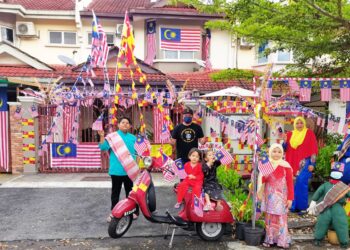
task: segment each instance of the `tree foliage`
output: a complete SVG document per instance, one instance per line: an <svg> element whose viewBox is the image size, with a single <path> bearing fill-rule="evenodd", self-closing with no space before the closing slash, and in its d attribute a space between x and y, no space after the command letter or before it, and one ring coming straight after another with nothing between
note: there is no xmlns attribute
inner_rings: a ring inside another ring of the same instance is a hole
<svg viewBox="0 0 350 250"><path fill-rule="evenodd" d="M204 4L199 0L181 0L181 2L193 6L200 11L210 13L221 13L225 16L224 20L210 21L205 25L210 28L229 30L238 36L243 36L249 39L256 44L261 44L267 41L272 41L265 53L269 53L279 50L289 50L293 51L295 61L299 69L305 68L307 64L311 65L312 74L329 74L341 76L343 74L348 74L350 63L350 2L342 0L270 0L237 0L233 1L219 0L212 0L210 4Z"/></svg>

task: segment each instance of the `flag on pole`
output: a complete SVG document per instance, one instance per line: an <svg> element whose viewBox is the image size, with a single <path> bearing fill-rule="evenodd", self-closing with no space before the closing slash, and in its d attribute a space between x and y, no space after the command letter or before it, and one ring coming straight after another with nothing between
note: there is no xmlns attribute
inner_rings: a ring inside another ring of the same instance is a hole
<svg viewBox="0 0 350 250"><path fill-rule="evenodd" d="M109 50L107 42L107 38L105 33L94 12L95 11L92 11L93 15L92 28L92 35L91 54L90 52L91 60L91 68L97 67L101 67L101 68L105 67L108 55Z"/></svg>
<svg viewBox="0 0 350 250"><path fill-rule="evenodd" d="M227 165L231 164L233 160L233 158L229 152L227 152L227 150L221 146L219 146L217 151L215 155L218 161L219 160L222 164Z"/></svg>
<svg viewBox="0 0 350 250"><path fill-rule="evenodd" d="M267 176L271 174L274 170L274 169L266 153L265 152L262 156L261 160L259 161L258 168L260 172L263 176Z"/></svg>
<svg viewBox="0 0 350 250"><path fill-rule="evenodd" d="M328 80L322 80L320 81L321 87L321 101L331 101L332 89L332 81Z"/></svg>
<svg viewBox="0 0 350 250"><path fill-rule="evenodd" d="M163 171L163 176L166 181L170 182L174 180L176 176L175 170L176 166L173 160L169 158L166 165L164 166Z"/></svg>
<svg viewBox="0 0 350 250"><path fill-rule="evenodd" d="M153 60L155 59L156 55L156 21L154 20L150 20L152 21L148 21L146 25L147 29L147 55L145 60L145 64L146 63L150 65L153 65Z"/></svg>
<svg viewBox="0 0 350 250"><path fill-rule="evenodd" d="M202 199L198 198L195 194L194 197L194 212L197 216L202 217L203 217L203 203Z"/></svg>
<svg viewBox="0 0 350 250"><path fill-rule="evenodd" d="M118 58L124 58L125 60L125 64L127 67L131 65L132 64L136 65L136 59L133 52L135 47L135 41L133 33L133 31L127 11L125 13L123 28L122 30L121 43L120 52L119 50Z"/></svg>
<svg viewBox="0 0 350 250"><path fill-rule="evenodd" d="M339 81L340 83L340 97L341 101L345 101L344 102L350 101L350 81L348 80L341 80Z"/></svg>
<svg viewBox="0 0 350 250"><path fill-rule="evenodd" d="M154 142L157 143L165 143L169 141L170 137L169 124L171 122L166 120L166 117L170 115L170 109L167 107L162 107L161 109L159 108L153 108L153 121L154 127L153 125L154 131ZM166 130L164 130L164 125L166 126Z"/></svg>
<svg viewBox="0 0 350 250"><path fill-rule="evenodd" d="M187 176L187 174L184 168L184 165L181 158L179 158L174 161L175 163L176 169L176 173L180 180L181 179L185 179Z"/></svg>
<svg viewBox="0 0 350 250"><path fill-rule="evenodd" d="M265 142L264 140L259 133L257 133L256 138L256 144L259 146L257 147L261 147Z"/></svg>
<svg viewBox="0 0 350 250"><path fill-rule="evenodd" d="M150 154L151 147L150 143L144 136L138 135L137 136L136 141L134 147L138 155L143 156L149 156Z"/></svg>
<svg viewBox="0 0 350 250"><path fill-rule="evenodd" d="M92 125L92 130L101 131L103 130L103 112Z"/></svg>
<svg viewBox="0 0 350 250"><path fill-rule="evenodd" d="M300 90L299 101L304 102L309 102L311 98L311 80L301 80L300 83Z"/></svg>
<svg viewBox="0 0 350 250"><path fill-rule="evenodd" d="M272 91L273 81L271 80L269 80L267 84L267 88L265 90L265 99L266 101L270 101L272 96Z"/></svg>

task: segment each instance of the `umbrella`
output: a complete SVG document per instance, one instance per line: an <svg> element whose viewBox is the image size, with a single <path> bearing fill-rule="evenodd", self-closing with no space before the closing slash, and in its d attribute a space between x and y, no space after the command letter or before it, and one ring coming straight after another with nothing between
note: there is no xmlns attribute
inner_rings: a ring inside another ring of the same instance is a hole
<svg viewBox="0 0 350 250"><path fill-rule="evenodd" d="M213 92L202 96L203 97L208 97L225 96L230 96L249 97L257 97L258 95L252 91L239 87L234 86L229 88L228 88Z"/></svg>

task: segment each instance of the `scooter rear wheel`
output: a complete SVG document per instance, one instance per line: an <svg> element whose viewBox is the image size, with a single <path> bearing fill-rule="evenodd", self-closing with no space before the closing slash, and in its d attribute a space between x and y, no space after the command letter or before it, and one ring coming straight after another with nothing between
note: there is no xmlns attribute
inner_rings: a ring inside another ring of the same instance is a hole
<svg viewBox="0 0 350 250"><path fill-rule="evenodd" d="M196 230L198 234L203 240L210 241L215 241L219 239L223 236L225 229L225 224L221 223L209 223L204 222L200 223L197 223L196 226Z"/></svg>
<svg viewBox="0 0 350 250"><path fill-rule="evenodd" d="M112 218L111 222L109 223L108 232L109 236L112 238L119 238L123 236L128 230L132 223L133 219L132 214L129 215L125 216L124 216L121 218Z"/></svg>

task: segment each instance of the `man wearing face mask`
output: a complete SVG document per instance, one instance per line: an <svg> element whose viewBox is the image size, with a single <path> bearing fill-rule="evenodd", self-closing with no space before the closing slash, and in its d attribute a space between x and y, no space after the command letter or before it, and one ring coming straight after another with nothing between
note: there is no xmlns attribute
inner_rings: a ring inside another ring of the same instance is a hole
<svg viewBox="0 0 350 250"><path fill-rule="evenodd" d="M202 128L198 125L192 122L193 116L193 111L189 108L185 108L183 112L183 123L176 126L172 132L172 142L176 144L176 150L177 158L181 158L183 163L184 164L189 161L188 156L189 151L193 148L198 148L198 142L204 145L205 141L204 134Z"/></svg>

